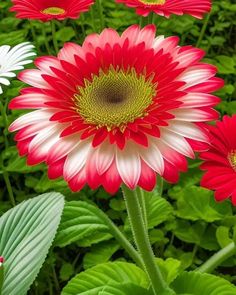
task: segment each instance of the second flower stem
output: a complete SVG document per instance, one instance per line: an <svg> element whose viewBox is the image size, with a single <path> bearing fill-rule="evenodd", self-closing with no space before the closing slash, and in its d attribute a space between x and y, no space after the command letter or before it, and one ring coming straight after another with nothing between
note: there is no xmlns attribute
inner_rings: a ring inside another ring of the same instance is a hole
<svg viewBox="0 0 236 295"><path fill-rule="evenodd" d="M123 186L123 192L127 210L135 242L139 252L141 256L147 273L150 279L153 291L153 294L158 295L162 294L169 289L166 283L163 278L160 270L158 266L155 261L155 257L153 252L151 246L148 235L148 232L143 221L143 217L142 210L139 203L136 192L129 189L125 186Z"/></svg>
<svg viewBox="0 0 236 295"><path fill-rule="evenodd" d="M196 270L202 272L206 273L210 273L216 268L220 265L226 260L235 254L236 254L236 246L234 242L232 242L224 248L219 251L216 253L211 257L202 265Z"/></svg>
<svg viewBox="0 0 236 295"><path fill-rule="evenodd" d="M53 43L56 54L57 54L59 50L58 43L56 36L56 30L55 23L52 19L51 23L51 27L52 33Z"/></svg>

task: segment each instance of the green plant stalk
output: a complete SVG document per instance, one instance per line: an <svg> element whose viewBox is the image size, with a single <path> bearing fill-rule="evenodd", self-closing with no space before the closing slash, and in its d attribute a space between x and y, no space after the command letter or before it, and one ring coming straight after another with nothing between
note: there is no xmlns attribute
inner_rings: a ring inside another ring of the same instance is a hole
<svg viewBox="0 0 236 295"><path fill-rule="evenodd" d="M136 191L136 192L139 202L142 212L143 221L146 228L148 227L147 213L146 206L146 199L143 191L139 186Z"/></svg>
<svg viewBox="0 0 236 295"><path fill-rule="evenodd" d="M105 24L104 17L102 2L102 0L97 0L99 12L100 22L100 27L101 25L100 30L102 31L104 27Z"/></svg>
<svg viewBox="0 0 236 295"><path fill-rule="evenodd" d="M13 191L9 177L9 175L7 171L5 169L3 159L1 154L0 161L0 165L1 163L3 177L5 182L8 193L12 206L14 206L16 205L14 197ZM3 119L4 127L3 135L4 139L5 148L7 149L9 145L6 133L6 129L8 125L8 120L5 107L4 106L2 102L0 100L0 113Z"/></svg>
<svg viewBox="0 0 236 295"><path fill-rule="evenodd" d="M16 204L14 196L13 191L10 180L8 172L6 171L4 167L2 167L3 171L3 173L2 171L3 176L7 189L10 200L13 207L17 205Z"/></svg>
<svg viewBox="0 0 236 295"><path fill-rule="evenodd" d="M202 28L198 39L196 45L196 47L200 47L202 41L206 31L208 23L209 23L210 18L211 14L209 14L211 13L207 14L206 19L205 17L204 23Z"/></svg>
<svg viewBox="0 0 236 295"><path fill-rule="evenodd" d="M224 248L219 251L216 253L211 257L196 270L197 271L206 273L210 273L219 266L226 260L235 254L236 254L236 246L234 242L232 242Z"/></svg>
<svg viewBox="0 0 236 295"><path fill-rule="evenodd" d="M102 210L100 210L98 211L100 212L96 211L96 214L99 214L102 219L103 219L105 223L108 227L110 231L110 232L113 236L118 242L121 246L129 255L136 264L140 267L144 269L144 265L142 260L139 254L131 244L125 236L119 229L111 220Z"/></svg>
<svg viewBox="0 0 236 295"><path fill-rule="evenodd" d="M0 267L0 295L2 294L2 290L4 279L4 268L3 263Z"/></svg>
<svg viewBox="0 0 236 295"><path fill-rule="evenodd" d="M48 54L51 55L51 51L47 37L47 35L45 27L46 24L44 22L41 26L42 31L44 39L45 46Z"/></svg>
<svg viewBox="0 0 236 295"><path fill-rule="evenodd" d="M29 21L31 33L34 41L35 42L35 46L38 53L39 53L40 49L38 43L38 41L36 33L32 22L30 21Z"/></svg>
<svg viewBox="0 0 236 295"><path fill-rule="evenodd" d="M53 43L56 54L57 54L59 50L58 43L56 36L56 30L55 23L52 19L51 23L51 27L52 35Z"/></svg>
<svg viewBox="0 0 236 295"><path fill-rule="evenodd" d="M148 235L147 229L144 224L142 215L142 211L137 197L136 191L132 191L125 186L122 186L124 197L129 218L135 242L143 261L144 265L145 265L145 269L150 279L154 295L164 294L170 290L167 284L164 280L162 276L161 272L158 266L155 261L155 257L153 252L151 246Z"/></svg>

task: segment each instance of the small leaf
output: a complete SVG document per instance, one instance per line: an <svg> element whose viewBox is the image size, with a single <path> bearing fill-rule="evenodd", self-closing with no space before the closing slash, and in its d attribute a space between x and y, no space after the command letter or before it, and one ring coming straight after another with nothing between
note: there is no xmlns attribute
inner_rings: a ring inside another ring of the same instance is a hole
<svg viewBox="0 0 236 295"><path fill-rule="evenodd" d="M27 291L37 275L45 259L54 238L57 228L59 224L64 204L63 196L58 193L48 193L38 197L25 201L7 212L0 218L0 231L1 235L0 244L0 254L5 258L4 267L5 274L2 295L21 295L26 294Z"/></svg>
<svg viewBox="0 0 236 295"><path fill-rule="evenodd" d="M178 260L171 258L164 260L160 258L156 258L156 262L159 267L166 282L169 284L176 278L181 271L181 262Z"/></svg>
<svg viewBox="0 0 236 295"><path fill-rule="evenodd" d="M213 275L197 272L183 272L170 286L174 289L176 293L180 295L184 294L195 295L236 295L236 287L227 281L219 277Z"/></svg>
<svg viewBox="0 0 236 295"><path fill-rule="evenodd" d="M90 242L90 244L113 238L109 231L109 229L104 220L101 216L100 210L95 206L83 201L73 201L71 202L67 202L64 209L62 219L55 242L57 246L63 247L70 244L74 242L82 242L86 241L85 245L88 246ZM97 238L94 240L94 236Z"/></svg>
<svg viewBox="0 0 236 295"><path fill-rule="evenodd" d="M94 295L101 294L105 295L111 294L113 295L148 294L149 281L144 271L139 268L133 264L124 262L108 262L110 263L101 264L87 270L79 274L69 282L62 292L62 295ZM137 290L141 290L138 294ZM140 293L142 291L145 293Z"/></svg>
<svg viewBox="0 0 236 295"><path fill-rule="evenodd" d="M107 242L108 241L97 244L91 247L90 252L86 253L83 261L84 269L87 269L92 267L98 264L104 263L108 261L111 257L120 247L116 241L111 241Z"/></svg>

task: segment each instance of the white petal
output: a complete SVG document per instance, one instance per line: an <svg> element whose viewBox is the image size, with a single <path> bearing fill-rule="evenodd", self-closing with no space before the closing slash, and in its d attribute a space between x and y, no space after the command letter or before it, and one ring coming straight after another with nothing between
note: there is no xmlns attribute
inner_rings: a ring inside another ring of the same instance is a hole
<svg viewBox="0 0 236 295"><path fill-rule="evenodd" d="M114 145L111 144L107 141L100 146L96 149L95 154L95 163L98 174L101 175L104 173L105 173L112 163L115 155L115 152Z"/></svg>
<svg viewBox="0 0 236 295"><path fill-rule="evenodd" d="M141 148L139 149L139 153L141 157L147 164L150 167L159 174L162 175L164 171L164 161L161 153L157 146L150 140L149 141L149 146L146 148Z"/></svg>
<svg viewBox="0 0 236 295"><path fill-rule="evenodd" d="M166 127L165 128L177 134L188 138L205 142L208 142L209 139L208 138L195 124L188 122L179 121L175 120L170 120L168 123L170 124Z"/></svg>
<svg viewBox="0 0 236 295"><path fill-rule="evenodd" d="M134 189L138 182L140 177L141 171L141 164L140 157L134 145L132 145L128 143L125 147L123 151L117 148L116 157L116 163L118 171L123 181L129 188Z"/></svg>
<svg viewBox="0 0 236 295"><path fill-rule="evenodd" d="M53 111L48 109L49 110L44 109L46 110L41 109L43 110L39 110L33 111L22 116L17 119L10 125L9 130L12 132L16 131L29 125L34 124L41 122L45 120L48 121L51 116L52 116L54 112Z"/></svg>
<svg viewBox="0 0 236 295"><path fill-rule="evenodd" d="M160 127L161 134L160 139L170 147L175 150L184 155L189 157L194 158L194 154L192 149L191 147L185 139L185 138L163 127L161 129Z"/></svg>
<svg viewBox="0 0 236 295"><path fill-rule="evenodd" d="M78 145L73 151L69 153L66 159L64 166L64 173L63 173L66 180L68 181L74 177L84 166L87 160L89 151L91 150L91 140L82 140Z"/></svg>

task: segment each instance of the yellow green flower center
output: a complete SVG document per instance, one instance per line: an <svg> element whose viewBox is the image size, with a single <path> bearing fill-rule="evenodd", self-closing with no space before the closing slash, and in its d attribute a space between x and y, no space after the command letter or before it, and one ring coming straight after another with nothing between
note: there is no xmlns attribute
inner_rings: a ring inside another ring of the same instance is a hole
<svg viewBox="0 0 236 295"><path fill-rule="evenodd" d="M150 5L164 5L166 1L167 0L138 0L143 4L152 6Z"/></svg>
<svg viewBox="0 0 236 295"><path fill-rule="evenodd" d="M65 13L65 10L63 8L57 7L49 7L47 8L43 10L42 9L42 13L43 13L47 15L60 15Z"/></svg>
<svg viewBox="0 0 236 295"><path fill-rule="evenodd" d="M235 171L236 171L236 150L232 150L229 154L228 157L230 164Z"/></svg>
<svg viewBox="0 0 236 295"><path fill-rule="evenodd" d="M94 124L99 127L106 126L108 130L111 130L118 126L122 130L129 122L133 122L135 119L143 117L147 115L146 108L151 104L156 93L156 86L150 80L146 80L145 76L139 75L133 70L126 72L121 70L117 71L111 69L106 73L102 72L97 76L93 77L92 81L85 81L85 87L78 87L78 94L75 94L74 99L75 105L78 112L84 119L88 123Z"/></svg>

